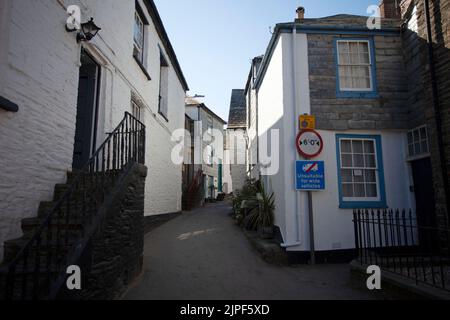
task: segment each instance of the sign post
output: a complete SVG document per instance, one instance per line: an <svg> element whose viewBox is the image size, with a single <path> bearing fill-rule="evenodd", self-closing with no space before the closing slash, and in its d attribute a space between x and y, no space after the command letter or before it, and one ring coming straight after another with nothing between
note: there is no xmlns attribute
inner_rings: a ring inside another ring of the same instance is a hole
<svg viewBox="0 0 450 320"><path fill-rule="evenodd" d="M315 244L314 221L313 201L312 194L313 191L325 190L325 165L323 161L297 161L296 166L296 186L297 190L307 192L308 199L309 223L310 243L311 265L315 265L316 261L315 256ZM315 128L315 117L307 116L300 116L300 128L302 129L298 135L296 141L296 145L299 155L306 159L312 159L319 156L323 150L323 140L320 134L314 130Z"/></svg>

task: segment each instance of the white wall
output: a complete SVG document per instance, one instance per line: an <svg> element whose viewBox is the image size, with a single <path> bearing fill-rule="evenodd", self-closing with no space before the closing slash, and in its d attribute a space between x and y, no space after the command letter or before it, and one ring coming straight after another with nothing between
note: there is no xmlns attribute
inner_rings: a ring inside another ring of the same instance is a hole
<svg viewBox="0 0 450 320"><path fill-rule="evenodd" d="M274 129L280 131L280 141L284 141L285 137L284 124L284 115L283 97L284 93L283 82L283 45L284 39L280 38L278 41L264 79L258 91L258 114L259 136L260 140L267 138L267 133ZM281 172L278 174L270 177L270 183L272 190L276 192L275 199L275 224L280 227L281 232L285 235L286 227L286 211L289 206L284 194L285 188L285 175ZM280 144L280 155L284 155L286 150L284 144Z"/></svg>
<svg viewBox="0 0 450 320"><path fill-rule="evenodd" d="M152 80L148 81L132 57L134 1L111 0L107 2L100 0L84 1L4 0L1 5L8 7L7 21L1 20L0 68L1 72L0 94L18 104L20 111L14 114L0 111L0 147L2 151L0 181L0 242L20 236L20 222L22 218L35 216L40 201L52 200L54 184L65 182L66 172L71 170L76 115L79 63L81 45L76 42L74 33L66 33L65 26L67 15L64 5L75 4L81 6L83 22L92 16L103 30L88 44L83 44L102 67L99 108L99 132L98 141L104 140L105 134L118 125L126 111L130 111L131 91L135 92L145 106L144 121L147 127L147 153L146 163L149 169L146 185L145 210L146 215L181 211L181 165L173 165L169 154L175 143L170 141L171 132L175 129L184 127L184 105L185 93L172 65L169 72L169 123L158 114L159 72L159 47L164 48L152 23L147 29L146 38L148 54L146 64ZM0 244L0 256L4 248Z"/></svg>

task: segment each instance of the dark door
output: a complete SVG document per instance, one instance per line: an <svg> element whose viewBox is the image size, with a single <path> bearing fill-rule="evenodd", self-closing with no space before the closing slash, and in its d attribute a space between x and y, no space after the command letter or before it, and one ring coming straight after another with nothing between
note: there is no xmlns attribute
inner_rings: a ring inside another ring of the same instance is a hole
<svg viewBox="0 0 450 320"><path fill-rule="evenodd" d="M416 203L417 221L418 225L424 227L436 227L435 209L434 190L432 176L432 167L430 158L417 160L412 162L412 169L414 184L414 190ZM435 234L427 229L419 229L419 238L420 246L424 249L432 248L433 246Z"/></svg>
<svg viewBox="0 0 450 320"><path fill-rule="evenodd" d="M77 106L76 128L74 148L73 163L73 169L81 169L88 161L95 148L95 143L97 116L97 93L99 73L99 67L92 58L83 51L81 55L81 63L79 79L79 86Z"/></svg>

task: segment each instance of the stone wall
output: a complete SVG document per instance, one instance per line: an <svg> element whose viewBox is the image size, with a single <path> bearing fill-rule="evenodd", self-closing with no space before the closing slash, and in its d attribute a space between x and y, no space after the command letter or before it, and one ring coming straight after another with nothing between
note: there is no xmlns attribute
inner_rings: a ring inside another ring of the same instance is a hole
<svg viewBox="0 0 450 320"><path fill-rule="evenodd" d="M142 271L143 261L144 233L144 197L145 181L147 174L147 167L136 164L126 178L123 184L116 190L113 202L107 211L106 217L94 236L80 264L82 275L82 291L65 292L61 295L62 299L94 300L98 299L106 300L119 298Z"/></svg>
<svg viewBox="0 0 450 320"><path fill-rule="evenodd" d="M447 200L444 179L450 182L443 172L439 149L437 124L433 102L432 85L429 60L425 8L424 1L412 0L403 0L401 4L402 17L410 22L404 32L405 59L408 66L410 89L411 93L409 103L413 107L410 119L410 127L426 124L429 132L432 165L436 207L436 211L439 225L443 227L448 227ZM442 135L444 147L445 166L448 174L450 167L450 56L450 0L429 1L431 18L434 55L438 93L437 101L439 105L442 122Z"/></svg>
<svg viewBox="0 0 450 320"><path fill-rule="evenodd" d="M401 40L401 36L374 36L375 52L378 88L379 97L374 99L361 99L337 98L336 85L337 78L334 42L336 38L346 38L344 36L308 34L309 63L311 104L312 114L316 115L318 129L331 130L340 130L363 129L367 130L376 129L403 129L408 127L408 108L407 104L408 92Z"/></svg>

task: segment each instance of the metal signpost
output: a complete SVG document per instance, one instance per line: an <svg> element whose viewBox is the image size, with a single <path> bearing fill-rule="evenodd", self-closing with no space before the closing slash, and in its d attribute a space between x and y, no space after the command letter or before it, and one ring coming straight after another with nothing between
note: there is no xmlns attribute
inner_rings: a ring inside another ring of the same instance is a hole
<svg viewBox="0 0 450 320"><path fill-rule="evenodd" d="M312 266L316 263L315 254L314 217L312 195L312 191L319 191L325 189L325 166L324 161L297 161L296 166L296 189L299 191L306 191L308 196L309 220L310 240L311 262ZM314 130L315 124L315 117L311 116L300 116L300 126L301 130L298 135L296 141L297 152L305 159L312 159L319 156L323 150L323 140L320 134Z"/></svg>

